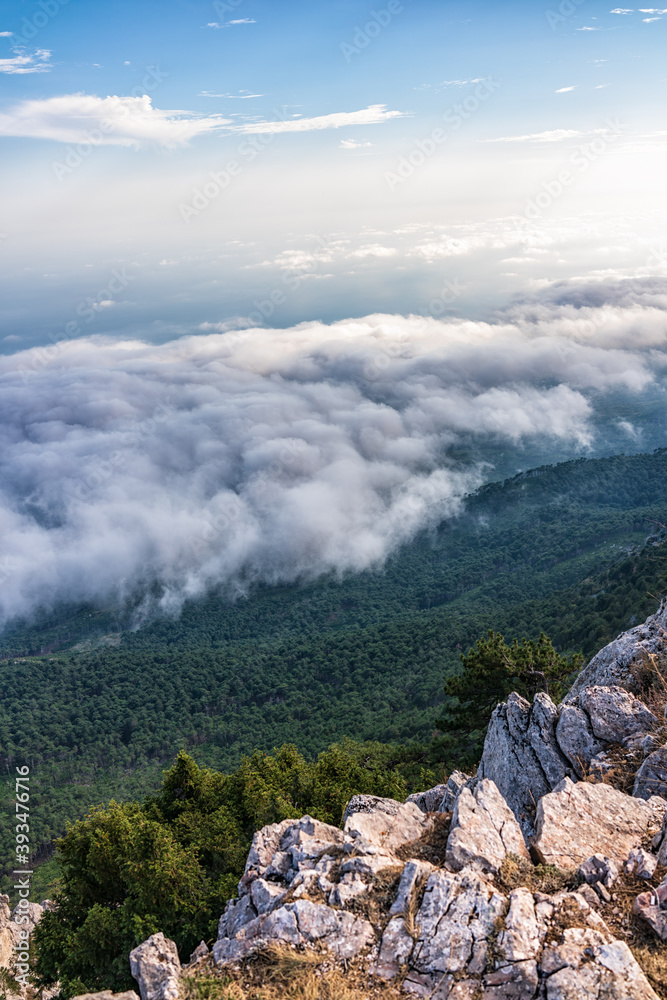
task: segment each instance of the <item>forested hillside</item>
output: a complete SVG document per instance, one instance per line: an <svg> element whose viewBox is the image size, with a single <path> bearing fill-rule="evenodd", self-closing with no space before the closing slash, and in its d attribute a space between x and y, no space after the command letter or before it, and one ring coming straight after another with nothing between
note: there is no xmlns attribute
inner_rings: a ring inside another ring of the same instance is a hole
<svg viewBox="0 0 667 1000"><path fill-rule="evenodd" d="M667 449L652 454L571 462L522 474L502 484L490 484L468 499L462 516L417 539L394 556L382 571L301 586L260 589L230 606L218 594L186 607L178 620L153 620L134 632L124 630L133 609L66 608L42 623L17 623L3 636L1 738L4 765L29 764L35 777L33 799L35 840L46 850L53 837L92 804L111 798L134 799L158 786L163 769L183 746L200 763L227 770L237 766L242 755L292 742L310 759L343 736L394 743L429 740L442 710L444 680L459 667L460 655L491 628L510 638L548 633L559 650L593 653L623 628L652 612L666 585ZM9 834L9 814L2 813L2 837Z"/></svg>

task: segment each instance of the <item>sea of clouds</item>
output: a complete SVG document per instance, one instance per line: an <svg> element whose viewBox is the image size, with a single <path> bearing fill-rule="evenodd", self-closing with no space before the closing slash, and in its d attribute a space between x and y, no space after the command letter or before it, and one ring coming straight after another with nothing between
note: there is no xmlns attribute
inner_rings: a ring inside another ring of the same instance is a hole
<svg viewBox="0 0 667 1000"><path fill-rule="evenodd" d="M494 474L488 465L449 458L462 442L483 441L489 450L540 444L546 457L555 443L594 453L597 433L596 408L618 395L660 393L667 360L667 296L664 280L559 284L514 305L494 322L375 315L329 324L306 322L289 329L207 330L160 346L139 341L90 337L0 358L0 617L2 621L65 601L114 601L158 591L158 607L167 612L223 583L230 594L246 592L255 582L287 582L374 567L421 529L457 513L465 495Z"/></svg>

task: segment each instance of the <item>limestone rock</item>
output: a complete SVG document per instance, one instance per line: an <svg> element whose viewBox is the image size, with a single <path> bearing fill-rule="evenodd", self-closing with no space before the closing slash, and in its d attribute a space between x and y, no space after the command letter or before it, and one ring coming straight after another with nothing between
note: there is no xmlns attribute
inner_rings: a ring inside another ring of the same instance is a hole
<svg viewBox="0 0 667 1000"><path fill-rule="evenodd" d="M620 687L639 695L642 677L654 671L656 664L663 663L667 652L667 600L663 600L657 613L650 617L642 624L620 635L600 651L580 673L563 701L575 704L584 688L599 685Z"/></svg>
<svg viewBox="0 0 667 1000"><path fill-rule="evenodd" d="M444 813L453 811L457 796L462 788L472 780L470 776L459 770L454 770L449 777L445 787L445 792L438 811Z"/></svg>
<svg viewBox="0 0 667 1000"><path fill-rule="evenodd" d="M510 895L510 905L504 928L497 940L498 951L502 954L507 962L521 962L537 959L546 930L538 925L532 892L525 888L517 888Z"/></svg>
<svg viewBox="0 0 667 1000"><path fill-rule="evenodd" d="M655 932L663 941L667 941L667 883L663 882L659 887L640 894L636 899L633 908L633 912L642 917L652 927Z"/></svg>
<svg viewBox="0 0 667 1000"><path fill-rule="evenodd" d="M439 810L448 787L446 783L435 786L425 791L412 794L407 797L406 802L411 802L417 805L422 812L434 812Z"/></svg>
<svg viewBox="0 0 667 1000"><path fill-rule="evenodd" d="M412 860L407 862L404 868L400 879L396 898L390 909L390 916L404 915L409 913L415 894L427 879L433 870L433 866L429 862Z"/></svg>
<svg viewBox="0 0 667 1000"><path fill-rule="evenodd" d="M441 870L433 871L428 880L423 900L415 921L419 932L405 985L411 980L414 993L427 988L430 983L432 991L444 975L468 972L472 976L480 976L485 970L490 938L499 919L505 916L508 906L507 898L480 874L468 868L456 874Z"/></svg>
<svg viewBox="0 0 667 1000"><path fill-rule="evenodd" d="M583 689L579 696L579 705L589 717L594 736L609 743L620 743L626 738L635 734L645 733L658 725L658 720L642 702L623 688L618 686L590 686Z"/></svg>
<svg viewBox="0 0 667 1000"><path fill-rule="evenodd" d="M207 957L210 953L209 949L206 943L202 940L198 946L194 950L191 954L189 960L190 965L197 962L202 958Z"/></svg>
<svg viewBox="0 0 667 1000"><path fill-rule="evenodd" d="M140 1000L135 991L128 991L115 994L110 990L106 990L95 993L87 993L76 996L71 1000Z"/></svg>
<svg viewBox="0 0 667 1000"><path fill-rule="evenodd" d="M483 997L487 1000L534 1000L539 983L538 967L536 961L525 961L502 967L484 977L484 990Z"/></svg>
<svg viewBox="0 0 667 1000"><path fill-rule="evenodd" d="M635 848L630 853L624 867L626 871L631 874L636 874L638 878L648 879L652 878L657 867L658 860L655 855L641 848Z"/></svg>
<svg viewBox="0 0 667 1000"><path fill-rule="evenodd" d="M130 953L130 965L132 975L138 982L142 1000L177 1000L179 993L179 981L182 971L177 949L174 942L166 938L162 932L157 932Z"/></svg>
<svg viewBox="0 0 667 1000"><path fill-rule="evenodd" d="M407 965L415 944L413 937L407 931L404 918L400 916L393 916L384 930L382 938L378 960L374 972L379 977L387 980L396 977L403 966Z"/></svg>
<svg viewBox="0 0 667 1000"><path fill-rule="evenodd" d="M648 799L652 796L661 796L667 799L667 746L664 746L649 754L637 772L632 795L644 799Z"/></svg>
<svg viewBox="0 0 667 1000"><path fill-rule="evenodd" d="M485 740L483 753L477 774L479 779L488 778L494 782L518 821L525 836L529 838L533 834L535 805L541 797L549 792L566 774L571 773L568 762L555 744L556 708L546 694L536 696L537 711L532 713L530 703L516 693L511 693L506 702L498 705L492 715Z"/></svg>
<svg viewBox="0 0 667 1000"><path fill-rule="evenodd" d="M352 798L346 809L344 816L344 833L348 837L377 847L388 853L422 836L432 821L414 802L399 803L395 800L373 796L359 795Z"/></svg>
<svg viewBox="0 0 667 1000"><path fill-rule="evenodd" d="M550 976L546 982L546 1000L630 1000L659 1000L625 942L615 940L609 943L595 944L579 950L576 959L573 952L572 962Z"/></svg>
<svg viewBox="0 0 667 1000"><path fill-rule="evenodd" d="M493 781L485 778L478 783L473 794L466 788L462 789L456 802L446 849L446 860L457 871L468 865L481 870L497 872L509 852L528 858L528 852L519 826L511 810L503 798Z"/></svg>
<svg viewBox="0 0 667 1000"><path fill-rule="evenodd" d="M579 867L577 874L590 886L600 883L608 889L616 882L619 876L619 871L617 865L610 859L600 854L595 854L582 863Z"/></svg>
<svg viewBox="0 0 667 1000"><path fill-rule="evenodd" d="M560 749L569 761L576 775L580 778L584 777L590 760L604 749L605 744L594 736L590 721L584 711L576 705L565 704L561 706L559 717L556 729L556 736Z"/></svg>
<svg viewBox="0 0 667 1000"><path fill-rule="evenodd" d="M341 959L351 959L374 943L375 936L372 924L349 913L304 899L298 899L266 914L259 916L240 929L234 938L220 938L213 946L213 956L216 964L223 965L238 962L272 943L281 943L298 947L317 944L323 945Z"/></svg>
<svg viewBox="0 0 667 1000"><path fill-rule="evenodd" d="M667 802L655 796L647 802L628 796L608 785L584 782L574 783L566 778L555 790L542 798L538 805L536 820L536 834L533 845L542 862L563 869L576 867L592 855L601 854L611 859L620 867L634 847L641 846L642 838L654 835L662 822Z"/></svg>
<svg viewBox="0 0 667 1000"><path fill-rule="evenodd" d="M368 889L368 884L360 873L346 873L334 887L329 898L330 905L344 907L354 899L366 893Z"/></svg>

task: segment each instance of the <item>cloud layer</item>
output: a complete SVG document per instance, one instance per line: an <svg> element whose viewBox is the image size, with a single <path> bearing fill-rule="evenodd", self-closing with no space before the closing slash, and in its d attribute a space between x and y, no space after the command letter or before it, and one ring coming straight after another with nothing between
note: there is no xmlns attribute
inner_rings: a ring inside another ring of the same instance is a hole
<svg viewBox="0 0 667 1000"><path fill-rule="evenodd" d="M574 296L561 287L543 299L524 302L498 324L379 315L332 324L304 323L287 330L256 329L192 336L157 347L137 341L77 340L0 359L0 599L4 618L63 600L115 600L158 582L164 611L221 583L239 593L257 581L291 581L380 565L387 555L421 528L456 513L462 497L482 481L484 470L448 460L450 446L477 439L504 448L539 441L588 447L594 440L596 400L615 391L640 393L652 386L664 367L667 330L664 289L650 289L643 297L620 285L605 296L582 287Z"/></svg>
<svg viewBox="0 0 667 1000"><path fill-rule="evenodd" d="M153 106L151 97L147 95L131 97L109 96L102 98L92 95L77 93L40 100L24 100L0 116L0 136L46 139L67 143L91 142L96 145L115 145L140 147L150 143L169 148L184 145L199 135L222 131L238 134L264 134L337 129L346 126L380 124L405 115L401 112L388 110L386 105L378 104L359 110L305 118L296 115L282 121L277 111L276 120L237 124L231 119L216 115L195 115L183 111L159 109ZM35 72L35 68L20 68L25 64L16 62L26 57L18 57L4 62L17 64L13 70L0 68L2 72Z"/></svg>

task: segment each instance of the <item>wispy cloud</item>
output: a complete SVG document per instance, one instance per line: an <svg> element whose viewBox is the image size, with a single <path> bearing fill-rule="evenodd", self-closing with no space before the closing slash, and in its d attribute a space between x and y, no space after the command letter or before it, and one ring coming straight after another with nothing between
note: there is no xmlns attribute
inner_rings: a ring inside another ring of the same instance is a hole
<svg viewBox="0 0 667 1000"><path fill-rule="evenodd" d="M508 136L482 140L484 142L534 142L538 143L551 142L556 142L581 136L587 134L577 130L561 129L555 129L538 133L513 136Z"/></svg>
<svg viewBox="0 0 667 1000"><path fill-rule="evenodd" d="M316 117L235 124L232 119L216 115L195 115L190 112L154 108L150 96L134 97L109 96L104 98L83 94L72 94L41 100L25 100L0 115L0 136L25 137L70 142L90 141L91 133L96 144L142 147L148 143L170 148L184 145L197 136L222 131L240 134L299 132L339 128L345 126L378 124L407 115L403 112L387 110L386 105L373 105L359 111L335 113Z"/></svg>
<svg viewBox="0 0 667 1000"><path fill-rule="evenodd" d="M398 111L388 110L384 104L377 104L355 112L339 112L327 115L283 121L266 121L234 126L231 131L248 134L293 132L332 129L353 125L364 125L379 124L396 118L409 117L408 113Z"/></svg>
<svg viewBox="0 0 667 1000"><path fill-rule="evenodd" d="M243 99L260 98L266 95L263 94L258 94L247 91L240 91L236 94L224 93L218 93L207 91L202 91L196 96L200 96L216 98L237 99Z"/></svg>
<svg viewBox="0 0 667 1000"><path fill-rule="evenodd" d="M610 11L610 13L618 15L629 15L635 11L632 9L615 8Z"/></svg>
<svg viewBox="0 0 667 1000"><path fill-rule="evenodd" d="M576 89L576 85L572 85L572 86L563 87L556 90L555 93L559 94L560 93L566 93L574 91Z"/></svg>
<svg viewBox="0 0 667 1000"><path fill-rule="evenodd" d="M16 49L14 56L0 60L0 73L7 74L27 74L48 72L52 67L50 62L51 52L46 49L39 49L32 53L27 53L22 49ZM10 37L12 32L2 32L3 37Z"/></svg>
<svg viewBox="0 0 667 1000"><path fill-rule="evenodd" d="M251 24L257 23L256 19L248 18L229 20L228 22L208 22L207 27L214 29L223 29L234 25Z"/></svg>
<svg viewBox="0 0 667 1000"><path fill-rule="evenodd" d="M219 116L195 116L186 112L153 108L150 96L134 97L109 96L104 98L79 93L39 100L26 100L0 114L0 136L26 137L66 142L79 142L95 134L97 144L104 144L139 147L152 143L171 148L185 144L194 137L217 130L231 122Z"/></svg>
<svg viewBox="0 0 667 1000"><path fill-rule="evenodd" d="M352 139L343 139L340 143L340 148L349 150L368 147L372 147L373 144L370 142L365 142L359 141Z"/></svg>

